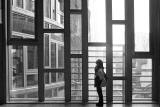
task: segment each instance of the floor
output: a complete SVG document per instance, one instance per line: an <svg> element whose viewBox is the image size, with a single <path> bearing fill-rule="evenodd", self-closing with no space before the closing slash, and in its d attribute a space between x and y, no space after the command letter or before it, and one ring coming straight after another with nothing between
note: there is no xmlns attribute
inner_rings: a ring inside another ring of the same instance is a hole
<svg viewBox="0 0 160 107"><path fill-rule="evenodd" d="M86 105L80 104L6 104L4 105L0 105L0 107L96 107L96 105L94 104L84 104ZM158 104L133 104L129 105L123 104L112 104L108 105L104 104L103 107L160 107Z"/></svg>

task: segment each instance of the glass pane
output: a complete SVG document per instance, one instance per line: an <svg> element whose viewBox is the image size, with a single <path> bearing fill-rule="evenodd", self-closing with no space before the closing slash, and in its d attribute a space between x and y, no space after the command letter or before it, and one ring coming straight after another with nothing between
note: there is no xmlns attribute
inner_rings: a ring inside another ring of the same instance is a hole
<svg viewBox="0 0 160 107"><path fill-rule="evenodd" d="M44 46L45 44L44 49L45 52L44 53L45 68L52 68L56 69L60 68L64 68L64 35L61 33L45 33L44 36L44 43L45 41Z"/></svg>
<svg viewBox="0 0 160 107"><path fill-rule="evenodd" d="M82 52L82 26L81 15L73 15L73 13L70 17L70 25L71 29L70 27L71 31L71 54L81 54Z"/></svg>
<svg viewBox="0 0 160 107"><path fill-rule="evenodd" d="M44 48L45 52L44 53L45 60L44 61L45 66L49 66L49 35L45 34L44 39L44 46L45 44Z"/></svg>
<svg viewBox="0 0 160 107"><path fill-rule="evenodd" d="M112 27L113 31L112 34L113 32L113 37L112 42L113 40L112 44L113 42L113 76L125 76L125 26L123 25L113 25Z"/></svg>
<svg viewBox="0 0 160 107"><path fill-rule="evenodd" d="M133 86L132 91L132 99L135 100L142 101L146 100L150 100L151 102L152 98L152 60L150 59L133 59L132 62L132 88Z"/></svg>
<svg viewBox="0 0 160 107"><path fill-rule="evenodd" d="M27 86L29 87L33 86L37 86L38 84L38 74L31 74L27 75Z"/></svg>
<svg viewBox="0 0 160 107"><path fill-rule="evenodd" d="M70 9L81 9L82 8L81 5L82 5L81 2L83 1L79 0L70 0Z"/></svg>
<svg viewBox="0 0 160 107"><path fill-rule="evenodd" d="M51 46L51 68L56 68L56 43L53 43L52 41Z"/></svg>
<svg viewBox="0 0 160 107"><path fill-rule="evenodd" d="M45 75L45 80L48 81L44 83L46 83L45 86L45 98L48 98L45 100L61 100L63 99L64 101L64 73L45 73L46 77Z"/></svg>
<svg viewBox="0 0 160 107"><path fill-rule="evenodd" d="M82 100L82 59L80 58L71 58L71 100Z"/></svg>
<svg viewBox="0 0 160 107"><path fill-rule="evenodd" d="M63 29L64 27L64 0L43 0L43 4L44 8L43 6L44 10L43 8L44 16L44 23L48 23L49 26L47 28L44 24L44 28L53 29Z"/></svg>
<svg viewBox="0 0 160 107"><path fill-rule="evenodd" d="M27 50L28 58L28 69L38 69L38 61L37 48L36 46L28 46Z"/></svg>
<svg viewBox="0 0 160 107"><path fill-rule="evenodd" d="M11 26L12 24L12 34L11 38L29 38L34 39L35 37L35 32L34 25L35 27L34 14L34 5L35 7L34 2L36 1L32 0L13 0L13 4L11 10L12 8Z"/></svg>
<svg viewBox="0 0 160 107"><path fill-rule="evenodd" d="M135 32L134 31L135 37L135 51L143 51L148 52L150 48L149 45L149 34L150 30L149 29L150 22L149 21L149 1L151 0L134 0L134 24L135 22L134 26Z"/></svg>
<svg viewBox="0 0 160 107"><path fill-rule="evenodd" d="M122 80L113 80L113 100L114 102L119 101L120 101L124 102L125 98L124 100L125 94L124 96L125 92L124 86L125 88L124 81Z"/></svg>
<svg viewBox="0 0 160 107"><path fill-rule="evenodd" d="M115 20L125 20L125 0L112 0L112 19Z"/></svg>
<svg viewBox="0 0 160 107"><path fill-rule="evenodd" d="M91 42L106 42L106 12L105 9L106 11L105 3L106 5L105 1L107 0L100 0L102 1L96 0L88 0L88 41Z"/></svg>
<svg viewBox="0 0 160 107"><path fill-rule="evenodd" d="M98 95L96 89L96 87L94 87L94 83L95 71L94 69L96 65L96 61L97 59L101 59L103 61L104 71L105 73L106 71L106 47L88 47L88 72L89 70L88 79L88 85L89 93L88 91L89 95L89 101L93 101L96 100L97 102L98 98ZM106 99L106 89L107 88L103 87L102 90L104 98L105 101Z"/></svg>
<svg viewBox="0 0 160 107"><path fill-rule="evenodd" d="M64 68L64 45L58 45L58 68Z"/></svg>
<svg viewBox="0 0 160 107"><path fill-rule="evenodd" d="M9 57L8 55L9 63L9 83L9 96L10 100L14 100L14 98L38 98L38 71L36 67L37 67L37 59L35 54L37 53L36 51L36 47L34 46L19 46L13 45L15 46L9 46ZM32 61L31 63L31 59L32 57ZM26 66L27 64L28 66L28 67ZM35 70L30 70L33 69ZM30 72L33 71L35 72Z"/></svg>

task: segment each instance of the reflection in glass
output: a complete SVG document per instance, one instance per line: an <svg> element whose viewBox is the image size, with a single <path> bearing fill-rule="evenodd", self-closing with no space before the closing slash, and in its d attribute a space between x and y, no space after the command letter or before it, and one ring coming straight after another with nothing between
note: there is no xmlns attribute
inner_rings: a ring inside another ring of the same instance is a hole
<svg viewBox="0 0 160 107"><path fill-rule="evenodd" d="M133 86L132 91L132 99L135 100L140 100L138 101L142 100L144 101L145 100L150 100L151 102L152 98L152 60L150 59L133 59L132 62L132 88Z"/></svg>
<svg viewBox="0 0 160 107"><path fill-rule="evenodd" d="M38 85L38 74L29 74L31 75L27 75L27 86L30 87L28 86L33 86Z"/></svg>
<svg viewBox="0 0 160 107"><path fill-rule="evenodd" d="M122 80L113 80L113 101L124 101L124 97L125 95L124 96L125 91L124 86L125 88L124 81Z"/></svg>
<svg viewBox="0 0 160 107"><path fill-rule="evenodd" d="M81 54L82 52L82 26L81 15L77 15L73 14L70 16L70 22L71 20L70 25L71 29L70 27L71 30L71 54Z"/></svg>
<svg viewBox="0 0 160 107"><path fill-rule="evenodd" d="M12 33L11 38L29 38L33 39L35 38L34 34L35 36L35 29L34 25L35 27L34 14L34 9L35 5L34 2L36 1L32 0L12 0L12 14L11 21L12 31L11 29ZM17 36L12 36L15 35Z"/></svg>
<svg viewBox="0 0 160 107"><path fill-rule="evenodd" d="M125 0L112 0L112 20L125 20Z"/></svg>
<svg viewBox="0 0 160 107"><path fill-rule="evenodd" d="M46 100L48 100L52 99L53 100L59 100L64 99L64 73L56 73L52 72L54 73L45 73L46 77L45 75L45 80L48 81L44 83L46 83L45 86L45 98L50 98Z"/></svg>
<svg viewBox="0 0 160 107"><path fill-rule="evenodd" d="M27 50L28 54L28 69L37 69L38 67L38 61L37 48L36 46L28 46Z"/></svg>
<svg viewBox="0 0 160 107"><path fill-rule="evenodd" d="M106 11L105 3L106 5L105 1L107 0L100 0L102 1L96 0L88 0L88 41L91 42L106 42L106 14L105 9Z"/></svg>
<svg viewBox="0 0 160 107"><path fill-rule="evenodd" d="M135 32L134 30L135 38L135 51L143 51L148 52L150 47L149 46L149 31L150 33L149 26L150 25L149 22L150 24L149 19L149 1L151 0L134 0L134 26Z"/></svg>
<svg viewBox="0 0 160 107"><path fill-rule="evenodd" d="M81 9L82 7L81 6L81 2L83 1L79 0L70 0L70 9Z"/></svg>
<svg viewBox="0 0 160 107"><path fill-rule="evenodd" d="M59 68L64 68L64 35L60 33L45 33L44 36L45 37L44 40L45 44L44 42L45 47L44 45L44 52L45 50L44 54L45 68L52 68L57 69L57 68L61 69Z"/></svg>
<svg viewBox="0 0 160 107"><path fill-rule="evenodd" d="M74 100L82 100L82 59L80 58L71 58L71 99Z"/></svg>
<svg viewBox="0 0 160 107"><path fill-rule="evenodd" d="M38 78L37 61L37 57L35 57L37 53L37 48L34 46L20 46L12 45L14 46L9 46L9 79L9 96L10 100L12 98L38 98ZM28 68L27 66L28 64Z"/></svg>

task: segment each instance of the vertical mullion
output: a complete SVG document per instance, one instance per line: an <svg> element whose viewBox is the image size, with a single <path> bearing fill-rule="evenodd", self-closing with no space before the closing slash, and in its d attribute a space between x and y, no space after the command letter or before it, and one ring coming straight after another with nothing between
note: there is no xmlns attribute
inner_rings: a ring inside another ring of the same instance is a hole
<svg viewBox="0 0 160 107"><path fill-rule="evenodd" d="M106 49L106 62L107 60L106 67L106 71L107 69L106 73L108 77L109 77L108 82L106 89L106 97L107 103L111 103L113 99L113 90L112 92L113 88L113 78L112 67L113 69L112 61L113 57L112 53L113 55L112 50L112 22L111 24L112 20L112 0L106 0L106 32L107 30L106 35L106 40L107 44Z"/></svg>
<svg viewBox="0 0 160 107"><path fill-rule="evenodd" d="M65 101L67 102L71 101L71 68L70 53L70 11L69 13L70 7L70 0L64 0L64 29L65 27L64 32L64 55L65 69L64 67L65 71L64 74L65 72Z"/></svg>
<svg viewBox="0 0 160 107"><path fill-rule="evenodd" d="M44 58L44 47L43 43L44 45L43 38L44 38L43 33L43 0L35 0L35 26L36 24L35 29L35 37L38 41L38 91L39 101L42 102L44 101L44 77L43 66L44 60L43 56Z"/></svg>
<svg viewBox="0 0 160 107"><path fill-rule="evenodd" d="M126 52L125 53L125 70L126 78L125 82L126 80L125 87L125 103L131 103L132 99L132 57L134 42L134 23L133 25L134 21L134 0L126 0L125 3L126 22L125 30L126 28L125 35L125 44L126 42L125 48Z"/></svg>
<svg viewBox="0 0 160 107"><path fill-rule="evenodd" d="M88 1L86 0L82 0L82 55L83 53L82 60L82 79L83 77L82 82L82 99L83 103L89 102L88 101Z"/></svg>

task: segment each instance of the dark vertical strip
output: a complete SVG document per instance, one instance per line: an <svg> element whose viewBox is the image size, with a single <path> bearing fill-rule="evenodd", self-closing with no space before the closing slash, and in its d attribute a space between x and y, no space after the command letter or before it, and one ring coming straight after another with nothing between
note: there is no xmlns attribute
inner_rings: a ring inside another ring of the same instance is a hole
<svg viewBox="0 0 160 107"><path fill-rule="evenodd" d="M131 103L132 99L132 57L134 42L134 0L128 0L124 1L127 3L125 3L126 9L125 8L126 14L126 22L125 33L126 31L125 36L125 44L126 42L125 48L126 52L125 53L125 72L126 76L125 91L125 103Z"/></svg>
<svg viewBox="0 0 160 107"><path fill-rule="evenodd" d="M64 53L65 59L64 57L65 63L65 69L64 67L65 71L64 73L65 75L65 101L67 102L71 101L71 68L70 53L70 49L71 51L70 46L70 11L69 13L70 5L70 0L64 0Z"/></svg>
<svg viewBox="0 0 160 107"><path fill-rule="evenodd" d="M0 68L0 75L1 73L0 78L0 104L5 104L6 102L6 21L8 21L4 19L6 19L6 8L7 10L6 5L7 2L5 0L1 0L2 14L2 16L1 15L0 17L2 17L2 24L1 22L0 25L0 65L1 63Z"/></svg>
<svg viewBox="0 0 160 107"><path fill-rule="evenodd" d="M12 23L13 25L12 20L12 0L7 0L7 3L5 3L2 5L2 9L4 5L4 10L3 8L4 12L5 12L2 16L5 16L5 13L7 14L7 19L6 17L7 20L7 24L6 22L7 26L7 41L9 41L12 35ZM6 8L7 11L5 11ZM2 20L4 20L3 18ZM2 1L3 1L4 0L2 0ZM5 2L6 2L6 1L5 0ZM6 6L6 7L5 8L5 6ZM4 18L5 18L5 17L4 17Z"/></svg>
<svg viewBox="0 0 160 107"><path fill-rule="evenodd" d="M159 80L158 74L159 72L158 73L159 69L158 71L159 67L159 63L160 57L159 58L160 52L159 54L160 50L159 47L158 42L160 38L159 37L159 19L160 21L159 16L158 10L159 6L158 1L160 0L150 0L150 46L151 54L153 55L152 60L152 100L154 101L158 101L159 98L157 97L160 96L156 93L160 93L157 91L159 90L159 86L157 85Z"/></svg>
<svg viewBox="0 0 160 107"><path fill-rule="evenodd" d="M82 0L82 55L83 53L82 60L82 79L83 77L82 82L82 99L83 103L89 102L88 101L88 1L86 0Z"/></svg>
<svg viewBox="0 0 160 107"><path fill-rule="evenodd" d="M106 0L106 33L107 31L106 40L107 44L106 49L106 70L107 70L106 72L108 76L109 77L108 82L106 89L106 97L107 103L111 103L113 100L113 75L112 70L113 72L112 67L113 69L112 61L113 57L112 52L112 22L111 24L112 20L112 0Z"/></svg>
<svg viewBox="0 0 160 107"><path fill-rule="evenodd" d="M42 102L44 101L44 77L43 67L44 57L43 59L44 55L43 38L44 38L43 33L43 0L35 0L35 36L38 40L38 91L39 101Z"/></svg>

